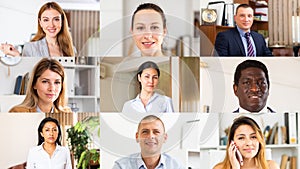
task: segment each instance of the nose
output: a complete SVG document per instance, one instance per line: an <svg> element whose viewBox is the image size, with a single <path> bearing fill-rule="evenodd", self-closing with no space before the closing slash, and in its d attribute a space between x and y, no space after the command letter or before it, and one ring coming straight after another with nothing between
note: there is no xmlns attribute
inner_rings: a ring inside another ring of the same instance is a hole
<svg viewBox="0 0 300 169"><path fill-rule="evenodd" d="M144 34L144 38L147 39L151 39L152 37L152 32L150 30L146 30Z"/></svg>
<svg viewBox="0 0 300 169"><path fill-rule="evenodd" d="M257 82L253 82L252 84L251 82L250 90L253 91L259 91L260 89L260 88Z"/></svg>
<svg viewBox="0 0 300 169"><path fill-rule="evenodd" d="M55 84L53 83L49 83L48 90L51 91L55 90Z"/></svg>
<svg viewBox="0 0 300 169"><path fill-rule="evenodd" d="M150 139L154 139L155 137L154 133L152 131L151 133L150 131L149 136Z"/></svg>
<svg viewBox="0 0 300 169"><path fill-rule="evenodd" d="M252 145L252 140L249 138L245 140L246 145Z"/></svg>

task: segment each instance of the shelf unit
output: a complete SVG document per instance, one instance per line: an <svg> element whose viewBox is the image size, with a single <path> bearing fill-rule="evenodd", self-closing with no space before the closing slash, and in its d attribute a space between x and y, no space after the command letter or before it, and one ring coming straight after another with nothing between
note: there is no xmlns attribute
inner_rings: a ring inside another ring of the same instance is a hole
<svg viewBox="0 0 300 169"><path fill-rule="evenodd" d="M201 164L201 168L213 168L213 166L220 162L224 159L226 152L226 145L218 145L218 143L213 145L199 145L197 148L193 147L194 148L185 147L187 152L186 155L188 156L186 162L186 167L190 167L193 169L198 169ZM279 166L281 161L281 155L286 154L289 156L296 156L298 166L300 163L299 157L300 151L300 146L299 135L298 138L298 144L266 144L266 151L267 159L271 159L275 161ZM264 125L268 125L273 126L274 122L279 122L279 125L284 125L284 117L283 113L279 113L273 114L274 113L269 114L255 115L250 115L244 114L253 118L260 126ZM223 127L227 126L232 123L233 119L240 115L239 114L233 113L229 113L225 115L223 114L219 114L219 123L215 125L219 126L219 139L223 134ZM203 131L209 131L204 128ZM298 130L300 128L298 125Z"/></svg>
<svg viewBox="0 0 300 169"><path fill-rule="evenodd" d="M75 63L75 57L55 57L64 66L67 79L67 94L69 99L68 102L70 107L75 106L75 104L71 104L76 102L76 107L78 108L78 112L99 112L100 110L99 106L100 94L100 66L98 57L92 57L86 58L86 64L82 65ZM20 63L16 66L10 67L10 74L8 75L7 71L7 67L1 66L0 69L0 76L4 82L3 86L0 90L0 100L2 100L0 106L0 112L7 112L13 106L21 103L25 97L25 95L16 95L12 94L14 90L15 82L17 76L23 75L27 72L31 72L34 65L42 58L38 57L23 57ZM82 88L78 88L78 86L82 86Z"/></svg>
<svg viewBox="0 0 300 169"><path fill-rule="evenodd" d="M100 112L99 104L100 94L100 69L99 58L95 57L89 57L85 58L85 64L81 64L75 63L77 64L65 66L66 69L71 69L72 71L71 76L73 76L72 80L67 82L69 82L68 86L72 88L68 91L75 91L73 92L69 92L69 100L68 102L70 107L74 110L78 112Z"/></svg>

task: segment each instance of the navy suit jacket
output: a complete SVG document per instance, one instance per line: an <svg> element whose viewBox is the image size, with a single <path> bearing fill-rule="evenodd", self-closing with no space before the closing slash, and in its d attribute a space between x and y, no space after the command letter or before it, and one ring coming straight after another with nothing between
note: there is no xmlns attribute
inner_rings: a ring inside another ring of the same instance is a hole
<svg viewBox="0 0 300 169"><path fill-rule="evenodd" d="M246 54L241 37L240 36L239 32L236 27L234 28L233 28L223 32L219 32L217 35L215 43L215 56L246 56ZM254 31L251 31L250 33L254 41L256 49L256 56L272 56L271 52L266 45L265 40L262 35Z"/></svg>

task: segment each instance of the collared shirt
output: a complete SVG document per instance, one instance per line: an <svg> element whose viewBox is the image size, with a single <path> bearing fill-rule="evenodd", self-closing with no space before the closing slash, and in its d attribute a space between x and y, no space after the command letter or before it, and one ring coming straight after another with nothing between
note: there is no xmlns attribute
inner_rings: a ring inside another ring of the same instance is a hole
<svg viewBox="0 0 300 169"><path fill-rule="evenodd" d="M242 40L245 51L246 56L248 56L248 49L247 40L245 36L245 33L247 33L242 30L237 26L237 29L239 32L241 39ZM252 44L254 52L254 56L256 56L256 49L254 41L251 35L250 31L249 30L251 43Z"/></svg>
<svg viewBox="0 0 300 169"><path fill-rule="evenodd" d="M56 144L56 148L51 157L49 155L44 149L43 146L44 143L38 146L37 146L30 149L29 152L27 160L27 164L26 169L72 169L72 166L70 158L70 152L68 148L57 145Z"/></svg>
<svg viewBox="0 0 300 169"><path fill-rule="evenodd" d="M129 156L130 157L125 157L120 159L116 161L113 167L113 169L147 169L147 168L143 160L142 161L141 153L136 153ZM158 164L155 168L156 169L184 169L184 167L172 157L164 153L162 153L160 157L160 160Z"/></svg>
<svg viewBox="0 0 300 169"><path fill-rule="evenodd" d="M139 94L136 98L126 102L123 107L122 112L125 113L137 113L135 112L142 113L148 113L146 112L153 113L159 113L174 112L173 106L172 99L166 96L158 94L159 93L154 93L152 97L149 100L146 106L145 107L140 98L140 96Z"/></svg>
<svg viewBox="0 0 300 169"><path fill-rule="evenodd" d="M259 112L255 112L256 114L263 113L274 113L274 111L270 108L266 106L260 111ZM244 109L241 107L239 107L237 112L242 113L253 113L249 111Z"/></svg>

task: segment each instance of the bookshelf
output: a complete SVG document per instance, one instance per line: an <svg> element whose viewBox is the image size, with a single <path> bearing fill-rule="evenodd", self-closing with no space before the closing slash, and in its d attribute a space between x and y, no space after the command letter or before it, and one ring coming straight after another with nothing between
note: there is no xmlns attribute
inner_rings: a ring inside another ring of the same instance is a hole
<svg viewBox="0 0 300 169"><path fill-rule="evenodd" d="M198 147L185 147L187 152L186 154L188 159L185 167L191 167L192 169L197 168L201 165L201 168L213 168L213 166L220 162L224 159L226 152L226 145L220 145L217 143L212 144L198 145ZM300 164L299 156L297 155L300 153L299 134L298 136L298 140L297 144L266 144L266 158L274 160L279 166L281 162L282 155L285 154L289 156L295 156L297 160L297 164ZM284 113L277 113L275 114L271 113L266 114L252 115L246 114L242 114L249 116L254 119L255 119L257 123L261 126L271 125L272 127L275 122L277 122L281 125L284 125ZM233 119L241 115L234 113L227 113L225 114L219 113L219 123L215 125L220 129L218 135L220 139L223 135L224 137L223 131L224 127L228 126L232 123ZM297 133L300 128L298 124L297 129ZM204 128L203 131L211 131ZM194 165L198 163L200 165ZM200 163L198 162L200 158Z"/></svg>
<svg viewBox="0 0 300 169"><path fill-rule="evenodd" d="M99 58L95 57L86 58L86 64L82 65L73 62L70 65L70 59L76 60L75 58L67 57L59 57L60 60L65 69L67 77L67 94L69 99L68 102L70 107L76 106L80 112L99 112L100 88L100 69ZM23 57L20 63L16 66L10 67L10 74L8 75L7 71L7 67L1 65L0 70L0 75L4 83L3 84L0 90L1 109L0 110L2 112L6 112L12 107L22 102L26 95L16 95L12 94L14 90L15 82L17 76L22 75L22 76L27 72L32 72L33 66L42 58L36 57Z"/></svg>

